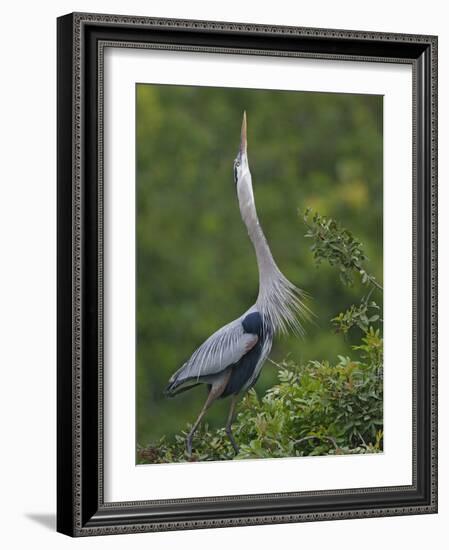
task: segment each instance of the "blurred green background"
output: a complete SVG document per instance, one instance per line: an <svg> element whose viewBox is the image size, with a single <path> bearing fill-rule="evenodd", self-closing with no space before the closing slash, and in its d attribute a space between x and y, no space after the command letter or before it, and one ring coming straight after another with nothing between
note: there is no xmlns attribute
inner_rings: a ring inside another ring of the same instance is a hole
<svg viewBox="0 0 449 550"><path fill-rule="evenodd" d="M242 113L246 109L248 120L248 152L258 214L274 256L280 268L289 279L312 295L312 308L317 317L316 326L308 324L305 340L293 336L275 340L271 358L278 361L288 355L296 362L329 359L349 353L352 342L333 332L329 322L332 317L359 299L364 292L358 284L350 289L343 287L335 270L326 265L315 268L301 216L306 206L337 219L361 241L369 258L367 270L382 282L382 96L139 84L136 89L137 175L137 378L137 443L144 445L154 442L161 436L177 434L195 419L206 397L206 391L200 387L167 400L162 393L170 376L213 331L242 314L257 298L258 278L255 257L239 212L232 170L239 144ZM229 405L227 399L215 403L206 417L211 428L224 426ZM255 389L260 395L277 380L275 367L266 363Z"/></svg>

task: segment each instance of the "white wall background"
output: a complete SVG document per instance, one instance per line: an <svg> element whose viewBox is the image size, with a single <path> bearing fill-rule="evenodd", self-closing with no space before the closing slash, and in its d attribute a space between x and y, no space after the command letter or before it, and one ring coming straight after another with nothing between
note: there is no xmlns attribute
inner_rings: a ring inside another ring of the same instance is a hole
<svg viewBox="0 0 449 550"><path fill-rule="evenodd" d="M449 204L447 187L449 164L446 152L449 146L448 106L449 88L449 33L444 1L411 1L398 3L382 0L365 3L355 0L303 2L226 0L222 2L170 0L147 2L141 0L73 2L62 0L54 3L10 2L2 7L0 111L1 148L0 225L0 328L1 356L0 416L1 420L0 483L1 544L5 549L31 546L35 548L118 548L125 544L130 548L232 548L256 547L263 550L282 544L303 548L381 549L399 545L410 550L430 546L442 549L446 543L449 515L449 440L444 434L449 405L444 396L449 387L444 338L449 328L444 314L440 316L440 421L442 436L440 440L440 514L433 515L168 533L147 534L74 540L55 533L55 441L56 415L55 334L56 330L55 259L56 194L55 188L56 148L56 16L73 11L86 11L182 18L190 18L430 34L439 34L440 76L440 312L449 306L446 282L449 277L448 249L446 242L449 224L445 211Z"/></svg>

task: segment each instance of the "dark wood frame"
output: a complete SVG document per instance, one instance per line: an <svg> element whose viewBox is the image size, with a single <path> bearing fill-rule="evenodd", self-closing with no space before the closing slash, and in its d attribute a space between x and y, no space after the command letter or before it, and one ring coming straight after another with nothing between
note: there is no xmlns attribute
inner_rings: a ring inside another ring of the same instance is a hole
<svg viewBox="0 0 449 550"><path fill-rule="evenodd" d="M304 28L88 14L69 14L58 19L58 379L58 461L57 530L68 535L77 536L290 522L437 512L437 462L436 295L437 91L437 37L431 36ZM295 493L248 495L159 501L104 503L102 470L103 372L102 351L103 217L102 140L102 51L107 44L123 47L147 47L183 50L222 52L224 56L240 54L305 57L407 63L413 67L413 191L414 195L413 326L413 482L410 486Z"/></svg>

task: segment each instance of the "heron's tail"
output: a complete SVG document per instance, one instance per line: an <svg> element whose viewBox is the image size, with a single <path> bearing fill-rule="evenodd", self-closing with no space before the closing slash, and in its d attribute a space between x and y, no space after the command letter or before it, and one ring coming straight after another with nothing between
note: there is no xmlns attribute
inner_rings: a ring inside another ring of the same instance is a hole
<svg viewBox="0 0 449 550"><path fill-rule="evenodd" d="M178 388L180 389L173 388L171 384L168 385L164 391L164 393L168 398L174 397L179 394L191 389L201 384L201 382L197 382L197 383L192 384Z"/></svg>
<svg viewBox="0 0 449 550"><path fill-rule="evenodd" d="M181 377L180 375L183 368L181 368L172 375L167 386L164 390L164 394L168 397L173 397L188 390L201 384L201 382L191 384L184 386L185 383L191 380L191 378L186 379Z"/></svg>

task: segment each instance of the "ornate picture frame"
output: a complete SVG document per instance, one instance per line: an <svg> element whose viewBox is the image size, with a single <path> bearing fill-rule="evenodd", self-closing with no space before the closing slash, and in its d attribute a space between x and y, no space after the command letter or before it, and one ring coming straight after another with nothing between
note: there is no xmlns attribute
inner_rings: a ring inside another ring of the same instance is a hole
<svg viewBox="0 0 449 550"><path fill-rule="evenodd" d="M58 18L58 141L58 356L58 460L57 531L72 536L80 536L265 524L428 513L437 513L437 85L437 36L428 36L186 20L95 14L75 13ZM354 61L361 63L404 64L412 68L413 153L412 164L413 207L413 293L412 394L412 484L310 491L267 492L261 479L259 493L188 498L161 499L149 494L146 500L104 501L104 343L103 338L104 286L104 220L103 125L104 53L106 47L216 53L225 56L240 55Z"/></svg>

